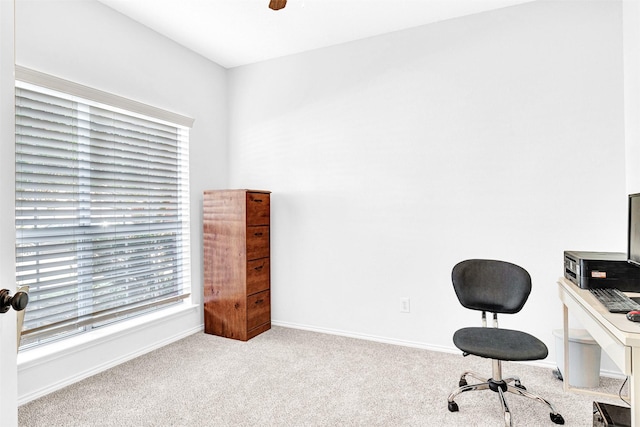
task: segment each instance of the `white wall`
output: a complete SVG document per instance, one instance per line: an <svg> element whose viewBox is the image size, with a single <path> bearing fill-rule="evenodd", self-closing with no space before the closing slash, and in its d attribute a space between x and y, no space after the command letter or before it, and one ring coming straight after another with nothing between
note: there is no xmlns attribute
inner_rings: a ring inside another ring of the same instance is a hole
<svg viewBox="0 0 640 427"><path fill-rule="evenodd" d="M54 389L200 329L202 324L201 197L203 189L227 186L228 175L226 70L93 0L50 1L16 0L16 63L34 69L194 118L195 122L190 135L190 166L192 222L192 290L194 307L170 318L140 325L137 328L82 344L82 352L61 347L55 356L42 359L32 352L21 354L19 362L19 402L24 402Z"/></svg>
<svg viewBox="0 0 640 427"><path fill-rule="evenodd" d="M640 76L640 3L636 0L623 0L624 67L625 95L625 126L627 190L629 194L640 192Z"/></svg>
<svg viewBox="0 0 640 427"><path fill-rule="evenodd" d="M450 284L450 270L457 261L472 257L506 259L528 268L535 284L529 301L520 315L502 320L501 327L523 328L545 340L551 351L548 363L555 360L552 330L562 326L556 281L563 273L563 250L625 251L626 231L625 149L623 115L622 14L620 1L558 2L540 1L233 69L229 71L231 187L272 189L272 298L274 323L433 348L452 350L451 336L457 328L479 321L479 315L460 308ZM411 314L400 314L400 297L411 297Z"/></svg>

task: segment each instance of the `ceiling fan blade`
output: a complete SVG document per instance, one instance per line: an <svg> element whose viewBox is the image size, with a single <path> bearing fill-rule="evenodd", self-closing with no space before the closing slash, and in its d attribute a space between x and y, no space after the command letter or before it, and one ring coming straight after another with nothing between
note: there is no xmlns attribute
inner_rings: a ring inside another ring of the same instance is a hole
<svg viewBox="0 0 640 427"><path fill-rule="evenodd" d="M270 0L269 7L270 8L274 10L278 10L283 9L286 5L287 0Z"/></svg>

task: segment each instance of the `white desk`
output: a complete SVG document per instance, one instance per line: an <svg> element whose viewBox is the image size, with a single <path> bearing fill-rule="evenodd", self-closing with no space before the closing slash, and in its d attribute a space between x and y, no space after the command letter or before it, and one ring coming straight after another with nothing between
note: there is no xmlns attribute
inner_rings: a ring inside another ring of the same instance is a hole
<svg viewBox="0 0 640 427"><path fill-rule="evenodd" d="M589 291L578 287L565 278L560 278L558 282L559 288L559 297L563 304L564 350L564 370L563 375L565 391L586 391L569 386L569 371L568 314L569 310L574 318L578 320L622 372L629 377L629 396L631 404L631 426L640 427L640 322L631 322L626 319L625 314L619 314L609 313L604 307ZM638 294L629 294L634 296Z"/></svg>

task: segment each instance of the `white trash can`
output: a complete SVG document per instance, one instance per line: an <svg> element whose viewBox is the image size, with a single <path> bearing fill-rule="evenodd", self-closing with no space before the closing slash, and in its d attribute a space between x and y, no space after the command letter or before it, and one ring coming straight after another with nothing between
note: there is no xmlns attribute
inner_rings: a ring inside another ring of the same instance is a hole
<svg viewBox="0 0 640 427"><path fill-rule="evenodd" d="M600 380L601 348L594 339L590 336L586 330L578 329L569 329L569 359L570 373L569 384L574 387L591 388L599 386ZM563 333L562 329L552 331L555 337L557 365L561 375L564 369L564 354Z"/></svg>

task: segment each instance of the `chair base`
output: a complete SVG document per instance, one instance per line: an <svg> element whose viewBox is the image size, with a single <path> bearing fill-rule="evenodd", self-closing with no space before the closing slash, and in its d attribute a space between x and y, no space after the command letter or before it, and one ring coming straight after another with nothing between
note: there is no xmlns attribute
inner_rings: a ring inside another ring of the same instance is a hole
<svg viewBox="0 0 640 427"><path fill-rule="evenodd" d="M494 378L487 379L469 370L461 375L459 383L459 388L452 392L448 398L448 409L452 412L456 412L460 409L455 401L456 396L464 392L476 390L484 390L488 389L494 392L498 393L501 405L502 405L505 422L505 426L509 427L512 425L511 414L505 398L505 393L511 393L529 398L547 405L551 411L550 418L553 423L563 425L565 420L555 409L552 404L545 399L535 394L529 392L521 383L518 377L501 378L501 370L500 361L494 360ZM471 377L479 381L478 383L468 384L466 377Z"/></svg>

